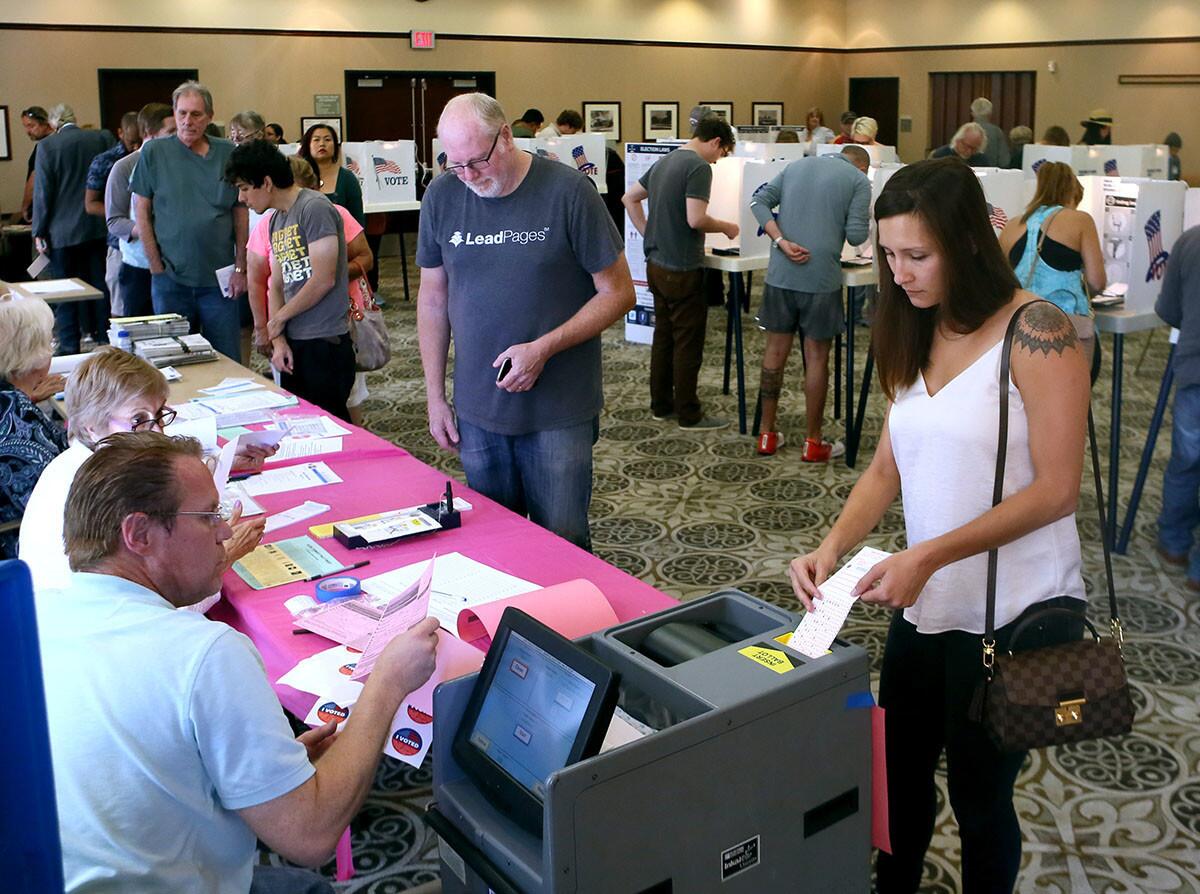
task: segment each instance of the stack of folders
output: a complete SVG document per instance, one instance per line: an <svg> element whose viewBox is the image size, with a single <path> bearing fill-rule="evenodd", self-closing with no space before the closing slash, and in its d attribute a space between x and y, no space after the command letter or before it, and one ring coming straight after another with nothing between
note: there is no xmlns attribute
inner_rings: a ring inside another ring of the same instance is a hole
<svg viewBox="0 0 1200 894"><path fill-rule="evenodd" d="M158 367L183 365L217 360L217 354L210 343L201 334L186 334L171 337L153 338L134 341L134 353Z"/></svg>

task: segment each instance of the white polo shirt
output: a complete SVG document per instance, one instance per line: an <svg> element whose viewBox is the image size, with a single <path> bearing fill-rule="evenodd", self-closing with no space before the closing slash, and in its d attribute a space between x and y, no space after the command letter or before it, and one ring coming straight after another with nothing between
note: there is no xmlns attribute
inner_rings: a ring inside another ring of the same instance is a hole
<svg viewBox="0 0 1200 894"><path fill-rule="evenodd" d="M265 677L262 661L249 639L224 624L175 609L158 594L121 577L78 572L67 588L40 593L37 606L55 786L67 891L212 892L245 894L250 886L256 836L235 811L276 799L303 784L315 773L303 745L296 740Z"/></svg>

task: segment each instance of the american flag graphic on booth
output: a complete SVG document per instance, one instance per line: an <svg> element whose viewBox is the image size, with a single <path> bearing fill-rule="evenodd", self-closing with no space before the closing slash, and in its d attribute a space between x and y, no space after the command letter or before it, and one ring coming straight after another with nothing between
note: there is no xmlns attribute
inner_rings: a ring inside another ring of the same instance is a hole
<svg viewBox="0 0 1200 894"><path fill-rule="evenodd" d="M351 157L347 157L346 162L346 168L357 177L361 177L361 170L355 159Z"/></svg>
<svg viewBox="0 0 1200 894"><path fill-rule="evenodd" d="M1104 162L1104 172L1105 176L1112 177L1120 176L1117 161L1114 159L1109 159Z"/></svg>
<svg viewBox="0 0 1200 894"><path fill-rule="evenodd" d="M572 155L578 170L588 175L597 174L598 170L597 166L589 161L586 156L583 146L579 145L572 149Z"/></svg>
<svg viewBox="0 0 1200 894"><path fill-rule="evenodd" d="M1046 164L1047 160L1046 158L1042 158L1037 160L1032 164L1031 169L1036 174L1044 164Z"/></svg>
<svg viewBox="0 0 1200 894"><path fill-rule="evenodd" d="M1000 206L989 204L989 221L993 229L1002 230L1009 220L1006 213Z"/></svg>
<svg viewBox="0 0 1200 894"><path fill-rule="evenodd" d="M1161 227L1161 210L1156 210L1149 218L1144 228L1148 244L1148 253L1151 259L1146 276L1146 282L1162 279L1169 254L1163 250Z"/></svg>
<svg viewBox="0 0 1200 894"><path fill-rule="evenodd" d="M394 161L376 156L373 156L373 162L376 175L387 173L398 174L404 174L403 169Z"/></svg>

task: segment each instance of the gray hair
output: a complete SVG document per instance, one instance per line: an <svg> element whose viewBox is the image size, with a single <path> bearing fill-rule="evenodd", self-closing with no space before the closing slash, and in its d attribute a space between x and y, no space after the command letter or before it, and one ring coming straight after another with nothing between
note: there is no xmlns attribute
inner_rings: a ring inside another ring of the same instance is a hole
<svg viewBox="0 0 1200 894"><path fill-rule="evenodd" d="M439 131L442 123L449 115L458 114L460 109L469 113L484 130L498 130L509 122L501 104L494 98L483 93L476 92L456 96L447 103L439 119Z"/></svg>
<svg viewBox="0 0 1200 894"><path fill-rule="evenodd" d="M977 119L987 119L991 114L993 110L993 105L991 101L985 97L978 97L970 104L970 111L973 117Z"/></svg>
<svg viewBox="0 0 1200 894"><path fill-rule="evenodd" d="M10 381L15 376L19 377L31 372L52 356L53 313L44 300L34 297L20 297L10 293L0 297L0 374Z"/></svg>
<svg viewBox="0 0 1200 894"><path fill-rule="evenodd" d="M206 112L210 117L213 113L213 106L212 95L208 88L196 80L188 80L181 84L172 93L172 109L176 109L179 98L186 94L195 94L200 96L204 102Z"/></svg>
<svg viewBox="0 0 1200 894"><path fill-rule="evenodd" d="M847 157L849 161L857 166L870 166L870 153L860 145L856 144L844 144L840 154Z"/></svg>
<svg viewBox="0 0 1200 894"><path fill-rule="evenodd" d="M974 134L978 136L980 140L980 144L977 151L981 153L986 150L988 141L986 132L981 125L975 122L969 122L959 127L950 141L951 146L963 139L969 134Z"/></svg>
<svg viewBox="0 0 1200 894"><path fill-rule="evenodd" d="M50 125L56 129L64 124L71 123L77 123L76 113L70 105L63 103L59 103L50 110L48 121Z"/></svg>
<svg viewBox="0 0 1200 894"><path fill-rule="evenodd" d="M231 117L228 123L228 128L238 127L243 130L252 132L257 131L264 131L266 126L265 120L258 112L251 110L245 110L238 113Z"/></svg>
<svg viewBox="0 0 1200 894"><path fill-rule="evenodd" d="M1012 128L1009 133L1009 140L1013 143L1029 143L1033 141L1033 133L1031 128L1025 125L1019 125Z"/></svg>

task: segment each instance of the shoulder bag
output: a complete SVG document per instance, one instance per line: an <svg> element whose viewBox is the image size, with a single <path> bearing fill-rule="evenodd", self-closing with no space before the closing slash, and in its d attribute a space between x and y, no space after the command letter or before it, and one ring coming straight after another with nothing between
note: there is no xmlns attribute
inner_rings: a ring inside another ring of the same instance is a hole
<svg viewBox="0 0 1200 894"><path fill-rule="evenodd" d="M1011 637L1008 651L997 655L994 624L998 550L988 552L986 621L982 655L985 672L982 695L982 723L999 750L1012 752L1123 734L1131 731L1134 712L1122 656L1123 633L1118 614L1109 545L1105 536L1105 513L1093 416L1089 406L1088 425L1093 475L1095 481L1109 601L1110 635L1103 639L1085 616L1063 608L1034 609L1021 619ZM1005 335L999 374L999 434L992 506L1001 503L1007 444L1009 372L1011 348L1017 322L1029 303L1014 313ZM1017 647L1023 633L1049 617L1066 613L1085 625L1090 635L1068 643L1020 651Z"/></svg>
<svg viewBox="0 0 1200 894"><path fill-rule="evenodd" d="M360 277L350 284L350 303L349 316L350 332L354 346L357 372L368 372L381 369L390 361L391 353L390 341L381 309L376 305L365 277Z"/></svg>

